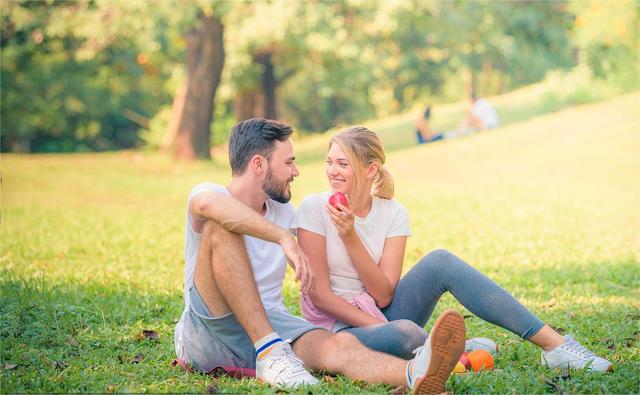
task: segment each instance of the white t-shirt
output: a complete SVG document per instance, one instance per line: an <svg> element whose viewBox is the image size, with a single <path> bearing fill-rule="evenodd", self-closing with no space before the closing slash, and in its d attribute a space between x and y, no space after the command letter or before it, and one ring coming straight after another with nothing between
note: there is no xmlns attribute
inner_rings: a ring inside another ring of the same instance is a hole
<svg viewBox="0 0 640 395"><path fill-rule="evenodd" d="M472 114L476 117L481 120L484 126L489 129L499 127L499 120L497 112L494 108L487 100L483 99L479 99L474 102L472 109Z"/></svg>
<svg viewBox="0 0 640 395"><path fill-rule="evenodd" d="M282 286L286 270L286 259L284 253L278 244L253 237L244 235L244 239L247 251L252 267L256 284L265 309L277 309L283 311L287 311L282 299ZM226 187L209 182L204 182L195 186L189 195L186 213L185 238L185 262L184 289L185 309L180 320L177 324L175 334L176 350L178 357L182 357L181 348L182 324L189 302L189 290L193 283L194 273L201 237L201 233L196 232L192 226L192 218L189 208L194 197L203 192L215 192L230 196ZM264 218L286 229L291 229L295 215L295 209L291 203L284 204L271 200L267 200Z"/></svg>
<svg viewBox="0 0 640 395"><path fill-rule="evenodd" d="M352 263L345 246L332 222L326 207L331 191L308 195L301 204L294 222L296 227L301 228L325 236L328 268L332 291L345 299L350 300L365 290L358 273ZM410 236L411 234L407 210L395 200L382 199L374 196L370 212L365 218L355 217L355 229L376 264L380 263L386 238L397 236Z"/></svg>

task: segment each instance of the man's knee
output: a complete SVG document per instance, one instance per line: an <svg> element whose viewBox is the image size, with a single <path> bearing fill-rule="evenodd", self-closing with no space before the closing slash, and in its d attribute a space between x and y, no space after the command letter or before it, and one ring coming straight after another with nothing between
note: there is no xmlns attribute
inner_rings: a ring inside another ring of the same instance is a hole
<svg viewBox="0 0 640 395"><path fill-rule="evenodd" d="M234 242L242 241L241 235L226 230L223 226L216 222L211 220L207 220L204 225L202 232L202 238L208 240L212 247L223 246L227 247L232 248Z"/></svg>
<svg viewBox="0 0 640 395"><path fill-rule="evenodd" d="M343 332L339 332L326 338L322 345L320 351L323 357L321 362L322 368L330 372L338 372L344 367L345 355L360 351L365 348L358 340L356 337L349 333Z"/></svg>
<svg viewBox="0 0 640 395"><path fill-rule="evenodd" d="M351 349L359 347L362 347L362 345L355 336L349 333L345 332L340 332L333 335L331 339L332 343L336 350L344 350Z"/></svg>

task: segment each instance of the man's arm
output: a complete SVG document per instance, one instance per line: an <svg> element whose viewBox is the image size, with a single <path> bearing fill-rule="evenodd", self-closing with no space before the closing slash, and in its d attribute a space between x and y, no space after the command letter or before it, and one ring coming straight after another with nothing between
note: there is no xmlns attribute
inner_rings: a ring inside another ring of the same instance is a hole
<svg viewBox="0 0 640 395"><path fill-rule="evenodd" d="M288 233L285 229L267 220L254 210L232 197L216 192L201 192L192 199L189 210L192 218L192 225L195 231L200 231L206 220L213 220L229 231L262 239L268 241L279 243Z"/></svg>
<svg viewBox="0 0 640 395"><path fill-rule="evenodd" d="M215 221L229 231L258 238L279 244L296 274L296 280L301 282L301 290L306 293L313 287L315 277L307 258L289 231L269 221L257 212L236 199L218 192L201 192L192 199L189 209L192 219L191 225L197 232L201 231L204 224L207 220Z"/></svg>

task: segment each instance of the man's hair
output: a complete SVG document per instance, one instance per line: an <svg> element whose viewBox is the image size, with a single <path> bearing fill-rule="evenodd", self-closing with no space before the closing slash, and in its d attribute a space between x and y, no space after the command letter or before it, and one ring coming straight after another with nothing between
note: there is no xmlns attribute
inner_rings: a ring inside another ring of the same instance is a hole
<svg viewBox="0 0 640 395"><path fill-rule="evenodd" d="M229 147L229 160L231 167L232 175L239 175L243 174L251 157L255 155L260 155L269 159L274 149L276 140L283 142L289 138L293 131L291 127L283 123L273 120L269 120L262 118L253 118L238 123L233 128L230 136Z"/></svg>

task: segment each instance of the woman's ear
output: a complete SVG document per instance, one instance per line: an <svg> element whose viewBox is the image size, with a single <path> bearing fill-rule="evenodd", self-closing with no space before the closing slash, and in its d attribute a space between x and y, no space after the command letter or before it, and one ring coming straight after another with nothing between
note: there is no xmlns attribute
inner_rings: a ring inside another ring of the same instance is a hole
<svg viewBox="0 0 640 395"><path fill-rule="evenodd" d="M379 168L379 164L374 162L368 165L366 177L369 178L374 178L378 172Z"/></svg>

